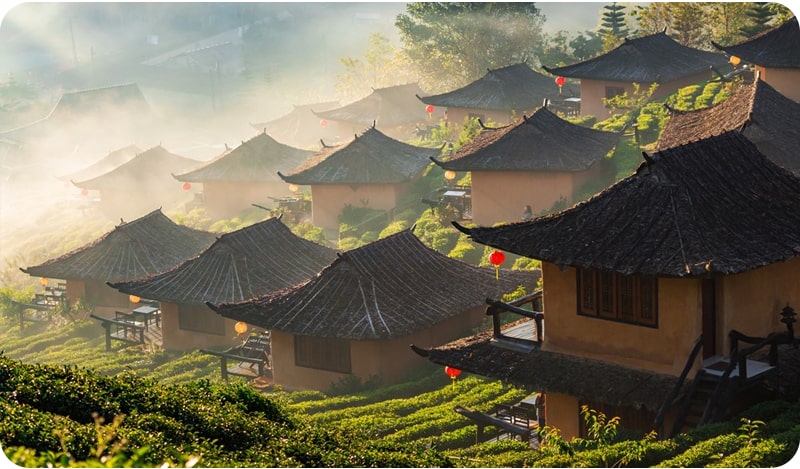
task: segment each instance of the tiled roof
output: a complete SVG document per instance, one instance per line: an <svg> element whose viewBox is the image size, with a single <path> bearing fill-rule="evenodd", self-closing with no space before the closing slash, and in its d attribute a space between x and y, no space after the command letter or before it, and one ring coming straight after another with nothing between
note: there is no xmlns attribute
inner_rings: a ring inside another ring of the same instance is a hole
<svg viewBox="0 0 800 469"><path fill-rule="evenodd" d="M542 67L554 75L567 77L635 83L666 83L709 70L711 65L722 67L728 62L722 54L704 51L681 45L663 32L633 39L625 39L624 43L609 52L588 60L567 66L551 68Z"/></svg>
<svg viewBox="0 0 800 469"><path fill-rule="evenodd" d="M338 132L333 125L322 126L321 119L315 115L312 111L325 111L341 107L339 101L331 101L302 105L295 105L291 112L271 121L259 123L251 123L251 126L260 131L264 131L280 142L302 148L319 148L322 140L330 143L335 142Z"/></svg>
<svg viewBox="0 0 800 469"><path fill-rule="evenodd" d="M122 190L140 190L146 193L148 187L162 187L176 184L171 174L180 173L198 166L201 162L178 155L169 152L161 146L157 146L136 155L133 159L103 174L87 180L73 182L77 187L95 190L109 189Z"/></svg>
<svg viewBox="0 0 800 469"><path fill-rule="evenodd" d="M180 174L174 175L175 179L181 181L196 182L219 181L280 182L277 171L290 171L310 157L314 152L295 148L279 143L263 132L258 135L196 169Z"/></svg>
<svg viewBox="0 0 800 469"><path fill-rule="evenodd" d="M372 127L348 143L326 148L310 158L293 172L287 175L280 174L281 178L288 183L304 185L317 184L394 184L408 181L421 174L430 162L430 158L440 154L440 149L417 147L391 138Z"/></svg>
<svg viewBox="0 0 800 469"><path fill-rule="evenodd" d="M222 315L258 326L293 334L357 340L371 340L405 336L419 330L423 330L472 308L484 305L486 297L497 298L521 284L533 289L539 275L538 271L501 271L497 280L493 269L475 267L450 258L422 244L409 229L344 253L315 277L303 284L240 303L208 305Z"/></svg>
<svg viewBox="0 0 800 469"><path fill-rule="evenodd" d="M315 115L322 119L345 122L364 127L375 125L384 129L402 125L425 122L428 118L425 108L417 97L425 94L417 83L408 84L376 89L366 97L342 107L325 111L314 111Z"/></svg>
<svg viewBox="0 0 800 469"><path fill-rule="evenodd" d="M418 98L424 103L437 106L492 110L522 111L536 108L542 105L545 99L555 99L560 97L559 90L552 77L547 76L534 72L527 64L521 63L488 71L483 77L461 88L446 93Z"/></svg>
<svg viewBox="0 0 800 469"><path fill-rule="evenodd" d="M196 230L174 223L158 209L131 222L124 222L95 241L63 255L36 266L20 269L32 276L71 280L118 281L141 277L166 270L197 254L210 244L214 238L214 234Z"/></svg>
<svg viewBox="0 0 800 469"><path fill-rule="evenodd" d="M445 162L435 161L441 168L459 171L584 171L601 159L616 146L622 133L606 132L577 125L562 119L546 108L540 108L529 117L524 116L520 122L497 128L486 128L471 141L460 148L453 158Z"/></svg>
<svg viewBox="0 0 800 469"><path fill-rule="evenodd" d="M725 101L706 109L690 111L670 110L671 115L657 143L658 150L664 149L730 131L740 131L757 146L760 152L778 164L800 175L800 155L796 150L800 145L800 104L784 96L762 80L755 80L752 84L743 86Z"/></svg>
<svg viewBox="0 0 800 469"><path fill-rule="evenodd" d="M736 131L660 151L646 158L633 174L589 199L561 212L529 221L490 227L465 228L455 225L477 242L510 252L562 266L571 266L630 274L640 274L670 277L703 276L710 274L733 274L791 259L800 253L800 180L762 155L750 141Z"/></svg>
<svg viewBox="0 0 800 469"><path fill-rule="evenodd" d="M109 285L123 292L159 301L201 305L207 302L238 302L291 286L307 280L316 274L336 257L335 251L294 235L277 217L266 220L221 236L200 254L169 270L145 277Z"/></svg>
<svg viewBox="0 0 800 469"><path fill-rule="evenodd" d="M634 368L630 368L602 361L537 349L525 353L493 345L491 332L487 331L427 350L413 347L419 354L436 364L454 367L465 372L498 379L504 382L546 393L551 392L575 396L582 400L599 401L610 405L643 408L657 412L677 380L677 377Z"/></svg>
<svg viewBox="0 0 800 469"><path fill-rule="evenodd" d="M724 51L732 56L736 56L745 62L765 67L776 68L800 68L800 29L796 16L781 25L761 33L743 42L734 45L724 46L711 42L716 48Z"/></svg>
<svg viewBox="0 0 800 469"><path fill-rule="evenodd" d="M76 172L59 177L59 179L66 181L79 181L89 179L105 173L132 159L137 154L141 152L141 149L135 145L130 145L113 151L104 157L90 165Z"/></svg>

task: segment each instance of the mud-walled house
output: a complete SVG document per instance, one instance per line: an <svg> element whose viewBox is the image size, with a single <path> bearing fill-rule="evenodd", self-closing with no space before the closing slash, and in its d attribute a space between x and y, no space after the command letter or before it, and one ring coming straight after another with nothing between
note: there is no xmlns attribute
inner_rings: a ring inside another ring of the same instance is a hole
<svg viewBox="0 0 800 469"><path fill-rule="evenodd" d="M782 94L800 103L800 29L796 16L791 19L778 26L763 32L745 41L733 45L725 46L712 42L716 48L723 51L730 56L738 58L738 62L753 65L756 71L760 74L761 78Z"/></svg>
<svg viewBox="0 0 800 469"><path fill-rule="evenodd" d="M527 221L491 227L459 228L475 242L542 261L544 337L521 352L502 347L505 331L481 334L432 349L415 348L433 362L531 387L545 394L546 424L560 429L566 438L585 435L578 409L584 404L613 416L621 416L622 426L645 433L657 428L660 437L670 436L690 423L711 422L748 401L757 385L784 377L781 357L792 349L794 309L800 302L800 180L759 153L756 147L739 133L731 132L648 155L635 172L588 200L559 213Z"/></svg>
<svg viewBox="0 0 800 469"><path fill-rule="evenodd" d="M495 69L489 69L484 76L460 88L441 94L417 98L427 105L445 109L447 121L459 126L468 118L477 118L486 123L509 124L519 120L523 114L530 114L547 100L554 101L562 101L562 95L552 77L543 75L532 70L527 64L521 63ZM562 93L571 94L569 89L564 89Z"/></svg>
<svg viewBox="0 0 800 469"><path fill-rule="evenodd" d="M339 380L355 377L364 381L378 375L383 383L398 382L420 366L420 360L408 347L409 343L439 345L460 336L479 324L484 316L485 299L513 291L521 284L531 290L539 279L538 271L500 271L498 277L493 269L480 268L452 259L427 247L409 229L344 253L309 281L291 288L239 303L208 305L224 316L270 330L274 382L288 389L311 389L326 390Z"/></svg>
<svg viewBox="0 0 800 469"><path fill-rule="evenodd" d="M389 211L397 206L399 198L408 191L412 182L421 176L426 167L430 164L430 158L440 154L440 149L418 147L393 139L375 128L371 127L347 143L335 146L327 146L289 174L278 174L287 183L302 186L310 186L312 203L312 224L331 230L339 230L338 217L347 205Z"/></svg>
<svg viewBox="0 0 800 469"><path fill-rule="evenodd" d="M682 111L669 108L670 116L657 142L657 150L665 149L720 134L729 131L738 131L755 144L759 151L777 164L800 176L800 155L797 151L800 146L800 103L792 100L777 91L770 85L759 78L760 73L756 72L756 78L752 83L739 86L728 99L708 108L690 111Z"/></svg>
<svg viewBox="0 0 800 469"><path fill-rule="evenodd" d="M121 292L160 302L163 345L165 349L189 349L218 346L235 345L236 338L235 321L222 317L206 306L206 302L239 302L304 282L315 275L336 256L333 250L296 236L276 217L252 225L220 236L207 249L171 269L147 276L108 284Z"/></svg>
<svg viewBox="0 0 800 469"><path fill-rule="evenodd" d="M115 310L128 309L133 306L128 295L120 293L107 285L107 281L116 282L142 277L169 269L202 251L215 239L213 234L176 224L158 209L130 222L123 222L109 232L92 242L60 256L46 261L41 264L20 269L33 277L65 280L67 300L72 304L79 300L92 309L95 315L114 319Z"/></svg>
<svg viewBox="0 0 800 469"><path fill-rule="evenodd" d="M175 179L189 185L190 190L192 184L202 184L202 201L207 213L212 217L219 219L232 217L256 203L263 206L274 207L279 199L293 195L288 185L276 174L280 171L288 172L297 167L313 154L313 151L300 149L279 143L267 133L263 132L191 171L173 175Z"/></svg>
<svg viewBox="0 0 800 469"><path fill-rule="evenodd" d="M681 45L664 32L627 40L612 50L591 59L570 65L559 67L542 67L555 76L579 79L581 103L580 116L594 115L598 120L605 120L609 115L609 111L603 101L604 98L611 98L626 93L631 97L634 92L634 83L639 84L641 90L645 91L656 82L658 86L651 98L656 99L666 96L683 87L708 80L715 76L710 67L713 66L722 71L728 62L722 54L704 51Z"/></svg>
<svg viewBox="0 0 800 469"><path fill-rule="evenodd" d="M337 132L340 141L347 139L347 136L355 134L370 126L374 126L387 135L400 140L407 140L413 137L419 127L432 123L437 123L444 114L442 110L435 110L431 113L426 113L426 106L422 105L417 97L426 95L417 83L405 84L375 89L367 96L361 99L337 108L324 111L313 111L315 116Z"/></svg>
<svg viewBox="0 0 800 469"><path fill-rule="evenodd" d="M520 220L527 205L533 215L550 209L557 203L572 205L584 183L601 176L608 156L621 139L621 133L596 130L568 122L543 106L514 124L492 128L486 127L470 142L461 147L448 161L433 161L445 170L471 173L472 222L483 225Z"/></svg>
<svg viewBox="0 0 800 469"><path fill-rule="evenodd" d="M72 181L75 186L85 191L99 191L99 207L102 212L112 218L132 218L139 217L156 207L167 209L176 207L189 196L170 174L181 173L198 166L202 162L172 153L159 145L138 154L130 160L103 174L84 180Z"/></svg>
<svg viewBox="0 0 800 469"><path fill-rule="evenodd" d="M339 143L339 135L337 130L324 119L317 117L314 112L321 112L342 107L339 101L328 101L311 104L294 105L291 112L270 121L253 123L249 124L258 131L263 131L273 137L276 141L294 147L304 149L318 149L321 141L325 141L329 143ZM343 136L347 138L350 133Z"/></svg>

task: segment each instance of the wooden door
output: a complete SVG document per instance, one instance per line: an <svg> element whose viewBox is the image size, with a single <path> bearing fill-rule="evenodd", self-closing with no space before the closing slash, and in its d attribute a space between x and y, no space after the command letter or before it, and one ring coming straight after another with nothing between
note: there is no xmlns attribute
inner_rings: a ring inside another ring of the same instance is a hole
<svg viewBox="0 0 800 469"><path fill-rule="evenodd" d="M703 359L716 355L716 281L713 279L705 279L701 280L702 297L702 323L703 345Z"/></svg>

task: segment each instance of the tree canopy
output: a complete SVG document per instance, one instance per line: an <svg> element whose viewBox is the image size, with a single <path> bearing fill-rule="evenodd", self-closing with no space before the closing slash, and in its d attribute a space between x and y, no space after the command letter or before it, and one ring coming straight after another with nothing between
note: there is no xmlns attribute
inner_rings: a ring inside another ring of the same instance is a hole
<svg viewBox="0 0 800 469"><path fill-rule="evenodd" d="M437 92L448 90L461 86L483 76L488 68L498 68L522 62L534 65L542 36L542 25L546 18L533 3L505 2L501 3L465 2L414 2L407 5L405 14L398 15L395 23L409 58L420 77L420 84L426 91Z"/></svg>

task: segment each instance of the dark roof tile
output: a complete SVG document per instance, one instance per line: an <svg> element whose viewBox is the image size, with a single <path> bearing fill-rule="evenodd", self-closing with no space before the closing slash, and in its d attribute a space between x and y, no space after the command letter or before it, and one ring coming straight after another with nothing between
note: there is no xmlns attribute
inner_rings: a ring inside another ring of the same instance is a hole
<svg viewBox="0 0 800 469"><path fill-rule="evenodd" d="M472 308L483 305L487 297L497 298L523 284L532 289L538 278L538 271L501 271L497 281L494 269L475 267L450 258L422 244L409 229L344 253L312 279L303 284L240 303L209 305L224 316L262 327L294 334L357 340L371 340L405 336L419 330L423 330Z"/></svg>
<svg viewBox="0 0 800 469"><path fill-rule="evenodd" d="M196 230L174 223L158 209L131 222L123 222L111 231L95 241L63 255L36 266L20 269L32 276L71 280L119 281L141 277L168 269L195 255L209 245L215 237L212 233Z"/></svg>
<svg viewBox="0 0 800 469"><path fill-rule="evenodd" d="M737 132L728 133L661 151L647 158L634 173L586 201L564 211L530 221L470 229L455 225L476 242L521 255L559 265L591 268L622 273L677 277L737 273L793 258L800 252L800 179L763 156L751 142Z"/></svg>
<svg viewBox="0 0 800 469"><path fill-rule="evenodd" d="M724 46L711 42L716 48L724 51L732 56L736 56L746 62L764 67L779 68L800 68L800 29L796 16L792 18L779 26L763 32L745 41L734 45Z"/></svg>
<svg viewBox="0 0 800 469"><path fill-rule="evenodd" d="M577 125L560 118L546 108L540 108L529 117L525 117L518 123L496 128L486 128L471 141L460 148L453 158L445 162L435 161L441 168L459 171L579 171L586 170L616 147L622 134L597 130Z"/></svg>
<svg viewBox="0 0 800 469"><path fill-rule="evenodd" d="M113 288L145 298L168 302L202 305L206 302L238 302L291 286L311 278L336 257L334 250L296 236L277 217L266 220L221 236L211 245L198 255L166 271L145 277L110 284Z"/></svg>
<svg viewBox="0 0 800 469"><path fill-rule="evenodd" d="M281 176L284 181L300 185L321 184L394 184L408 181L418 176L430 163L430 158L440 153L440 149L417 147L391 138L372 127L348 143L326 148L308 159L291 174Z"/></svg>
<svg viewBox="0 0 800 469"><path fill-rule="evenodd" d="M722 54L704 51L680 45L664 32L627 40L613 50L591 59L567 66L553 68L543 67L552 74L568 77L636 83L666 83L708 70L711 65L722 66L728 62Z"/></svg>

